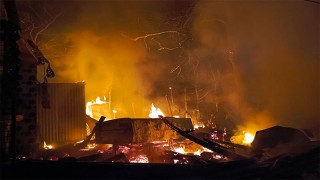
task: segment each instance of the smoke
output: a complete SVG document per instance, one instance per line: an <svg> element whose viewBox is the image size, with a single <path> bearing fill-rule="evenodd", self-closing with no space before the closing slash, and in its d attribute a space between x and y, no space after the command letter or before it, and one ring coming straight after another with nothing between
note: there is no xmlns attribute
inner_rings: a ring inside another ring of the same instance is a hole
<svg viewBox="0 0 320 180"><path fill-rule="evenodd" d="M163 83L155 87L154 82L162 78L162 74L166 71L164 57L159 56L153 49L156 43L152 39L135 41L134 38L149 33L165 31L169 26L159 27L159 23L163 25L172 3L161 1L152 2L142 1L67 1L62 8L60 1L53 3L63 9L63 16L59 18L51 28L46 31L48 34L52 33L57 34L59 39L68 45L67 50L61 58L52 59L52 63L57 75L51 82L73 82L86 81L86 97L87 101L95 100L98 96L102 99L105 95L107 102L111 96L112 107L110 108L117 110L117 117L146 117L149 113L149 109L153 101L158 106L167 107L165 101L163 101ZM47 54L52 54L52 50L50 51L43 50ZM162 12L163 9L168 9L168 12ZM167 62L171 60L166 58Z"/></svg>
<svg viewBox="0 0 320 180"><path fill-rule="evenodd" d="M309 2L239 2L216 2L204 1L198 4L196 24L193 29L203 39L204 49L209 49L208 54L216 54L221 51L232 51L229 63L233 62L236 68L231 72L226 72L222 76L232 76L236 79L233 87L227 87L225 99L239 114L240 124L245 127L256 130L273 125L281 125L297 127L307 127L319 124L319 26L319 6ZM225 80L230 82L230 78ZM205 25L201 27L201 23Z"/></svg>
<svg viewBox="0 0 320 180"><path fill-rule="evenodd" d="M144 47L140 47L131 41L105 36L100 36L87 32L79 32L69 36L69 39L74 45L67 58L63 60L63 62L58 65L65 68L65 72L60 70L62 69L58 67L60 75L64 81L74 82L84 80L86 83L86 96L88 100L94 100L97 96L109 98L109 92L113 101L112 107L118 111L120 116L128 116L128 114L133 114L134 110L132 106L136 106L141 104L133 104L141 101L143 86L142 82L138 76L138 70L135 65L144 54ZM122 107L129 107L127 109Z"/></svg>
<svg viewBox="0 0 320 180"><path fill-rule="evenodd" d="M46 30L46 34L56 34L55 38L67 45L64 56L51 60L58 76L50 82L76 82L84 80L86 84L86 99L90 100L112 94L113 109L117 109L120 117L145 117L152 102L169 114L168 101L173 101L172 109L175 113L196 115L199 109L202 116L195 118L205 121L213 121L217 124L232 128L239 124L241 129L257 130L274 125L301 127L313 126L319 123L319 79L319 5L307 1L285 2L250 2L194 1L187 1L65 1L43 1L39 8L57 6L63 10L63 15ZM134 41L135 37L168 30L179 32L160 35ZM56 51L44 50L46 55ZM160 49L168 46L167 50Z"/></svg>

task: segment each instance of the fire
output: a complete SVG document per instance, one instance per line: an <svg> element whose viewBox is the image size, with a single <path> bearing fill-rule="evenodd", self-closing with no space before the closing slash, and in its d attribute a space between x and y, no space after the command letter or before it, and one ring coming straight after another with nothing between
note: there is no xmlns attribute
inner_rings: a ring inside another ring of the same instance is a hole
<svg viewBox="0 0 320 180"><path fill-rule="evenodd" d="M86 103L86 114L92 118L93 118L93 116L92 105L97 104L104 104L108 103L106 101L106 97L104 97L104 101L103 99L102 101L100 97L97 97L95 101L91 101Z"/></svg>
<svg viewBox="0 0 320 180"><path fill-rule="evenodd" d="M216 154L212 156L213 158L218 160L223 159L223 156L219 155L220 154Z"/></svg>
<svg viewBox="0 0 320 180"><path fill-rule="evenodd" d="M193 126L195 130L199 129L200 128L205 128L205 125L202 123L194 123L194 125Z"/></svg>
<svg viewBox="0 0 320 180"><path fill-rule="evenodd" d="M204 148L202 147L195 149L192 146L186 147L182 145L182 146L172 148L173 151L180 154L193 154L198 156L202 155L201 154L204 150Z"/></svg>
<svg viewBox="0 0 320 180"><path fill-rule="evenodd" d="M96 147L97 146L94 142L93 144L88 144L87 147L88 149L92 149Z"/></svg>
<svg viewBox="0 0 320 180"><path fill-rule="evenodd" d="M230 138L231 142L237 144L250 145L253 141L255 136L252 133L245 131L240 132L242 133L238 132L239 133L235 135Z"/></svg>
<svg viewBox="0 0 320 180"><path fill-rule="evenodd" d="M152 102L151 109L149 116L151 118L158 118L159 115L165 116L164 113L159 109L161 108L156 108Z"/></svg>
<svg viewBox="0 0 320 180"><path fill-rule="evenodd" d="M145 155L139 155L131 157L129 161L131 162L129 163L149 163L149 160L147 156Z"/></svg>
<svg viewBox="0 0 320 180"><path fill-rule="evenodd" d="M174 151L181 154L185 154L186 153L184 148L182 147L176 147L178 148L174 148Z"/></svg>
<svg viewBox="0 0 320 180"><path fill-rule="evenodd" d="M251 144L252 143L254 139L254 135L250 134L252 133L246 132L244 134L244 138L242 143L245 144Z"/></svg>
<svg viewBox="0 0 320 180"><path fill-rule="evenodd" d="M85 140L81 140L75 143L79 144L77 143L81 143Z"/></svg>
<svg viewBox="0 0 320 180"><path fill-rule="evenodd" d="M53 149L53 146L51 145L47 145L45 141L44 140L43 148L46 149Z"/></svg>
<svg viewBox="0 0 320 180"><path fill-rule="evenodd" d="M200 156L202 152L201 150L198 150L194 152L194 155Z"/></svg>

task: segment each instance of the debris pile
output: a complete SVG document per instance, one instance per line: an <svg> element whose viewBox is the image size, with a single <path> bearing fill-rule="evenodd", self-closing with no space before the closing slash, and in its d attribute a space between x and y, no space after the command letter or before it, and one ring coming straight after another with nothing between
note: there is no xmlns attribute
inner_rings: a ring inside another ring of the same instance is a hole
<svg viewBox="0 0 320 180"><path fill-rule="evenodd" d="M169 128L179 135L179 139L160 140L156 141L124 144L112 142L108 144L97 141L93 137L97 138L97 132L101 130L106 124L103 116L99 120L89 136L84 140L77 143L54 147L44 143L44 148L35 153L30 157L19 156L17 159L24 161L28 159L39 160L45 160L55 162L94 163L120 164L124 165L133 164L150 164L150 167L156 164L171 165L189 165L193 167L199 166L205 168L198 171L203 171L220 167L225 170L220 172L222 177L235 177L226 172L232 169L233 173L240 177L264 177L268 178L279 177L319 177L320 147L319 140L310 139L309 135L297 129L277 126L256 132L255 138L250 146L237 144L227 141L218 140L209 136L202 138L196 136L192 130L183 130L179 128L171 121L163 116L159 116L157 120L162 122ZM123 119L125 122L129 119Z"/></svg>

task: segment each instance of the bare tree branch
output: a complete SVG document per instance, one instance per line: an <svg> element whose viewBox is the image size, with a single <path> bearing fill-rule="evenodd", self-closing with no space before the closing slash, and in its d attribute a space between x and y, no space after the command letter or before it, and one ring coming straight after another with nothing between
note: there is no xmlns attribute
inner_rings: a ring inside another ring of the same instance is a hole
<svg viewBox="0 0 320 180"><path fill-rule="evenodd" d="M45 25L42 29L38 31L34 37L34 42L37 43L38 43L38 39L40 34L46 30L55 22L58 17L62 15L62 12L61 12L55 16L54 17L50 22Z"/></svg>
<svg viewBox="0 0 320 180"><path fill-rule="evenodd" d="M171 34L174 33L172 34L184 35L184 36L186 35L182 33L177 31L169 30L171 31L166 31L154 33L148 34L141 36L135 37L137 38L132 38L124 34L122 34L122 36L134 41L137 41L141 39L145 39L156 36L167 34Z"/></svg>

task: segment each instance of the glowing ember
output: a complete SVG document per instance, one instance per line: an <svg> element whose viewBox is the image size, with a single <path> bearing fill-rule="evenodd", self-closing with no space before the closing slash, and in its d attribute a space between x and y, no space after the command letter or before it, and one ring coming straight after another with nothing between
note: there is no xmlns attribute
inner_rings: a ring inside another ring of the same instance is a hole
<svg viewBox="0 0 320 180"><path fill-rule="evenodd" d="M145 155L136 155L138 156L131 157L129 160L131 163L149 163L148 157Z"/></svg>
<svg viewBox="0 0 320 180"><path fill-rule="evenodd" d="M126 146L119 146L118 149L119 152L127 154L125 153L128 153L130 150L130 148Z"/></svg>
<svg viewBox="0 0 320 180"><path fill-rule="evenodd" d="M87 147L88 149L92 149L96 147L97 146L94 142L93 144L88 144Z"/></svg>
<svg viewBox="0 0 320 180"><path fill-rule="evenodd" d="M43 148L46 149L53 149L53 146L51 145L47 145L45 141L44 140Z"/></svg>
<svg viewBox="0 0 320 180"><path fill-rule="evenodd" d="M223 158L223 156L217 154L215 155L211 156L215 159L219 160Z"/></svg>
<svg viewBox="0 0 320 180"><path fill-rule="evenodd" d="M117 110L114 109L112 110L113 114L113 119L116 119L116 116Z"/></svg>
<svg viewBox="0 0 320 180"><path fill-rule="evenodd" d="M219 140L218 133L219 132L215 131L210 134L211 138L215 140Z"/></svg>
<svg viewBox="0 0 320 180"><path fill-rule="evenodd" d="M156 108L153 103L151 106L151 110L149 116L151 118L158 118L159 115L165 116L164 113L159 109L161 108Z"/></svg>
<svg viewBox="0 0 320 180"><path fill-rule="evenodd" d="M86 105L86 114L92 118L93 118L92 106L91 108L91 106L95 104L104 104L108 103L106 101L106 97L104 97L104 100L101 100L100 97L97 97L95 101L87 102Z"/></svg>
<svg viewBox="0 0 320 180"><path fill-rule="evenodd" d="M81 143L85 140L81 140L75 143L79 144L77 143Z"/></svg>
<svg viewBox="0 0 320 180"><path fill-rule="evenodd" d="M181 154L185 154L186 153L183 147L176 147L178 148L174 148L174 151Z"/></svg>
<svg viewBox="0 0 320 180"><path fill-rule="evenodd" d="M202 149L206 152L208 152L212 153L213 151L209 149L205 148Z"/></svg>
<svg viewBox="0 0 320 180"><path fill-rule="evenodd" d="M193 129L205 128L205 125L202 123L194 123L193 127L195 128Z"/></svg>
<svg viewBox="0 0 320 180"><path fill-rule="evenodd" d="M246 132L244 134L244 139L242 143L245 144L251 144L252 143L254 139L254 135L250 134L252 133Z"/></svg>
<svg viewBox="0 0 320 180"><path fill-rule="evenodd" d="M253 142L254 138L254 135L249 132L243 131L241 133L239 132L230 138L230 140L232 143L245 145L249 145Z"/></svg>
<svg viewBox="0 0 320 180"><path fill-rule="evenodd" d="M200 156L202 152L201 150L198 150L194 152L194 155Z"/></svg>

